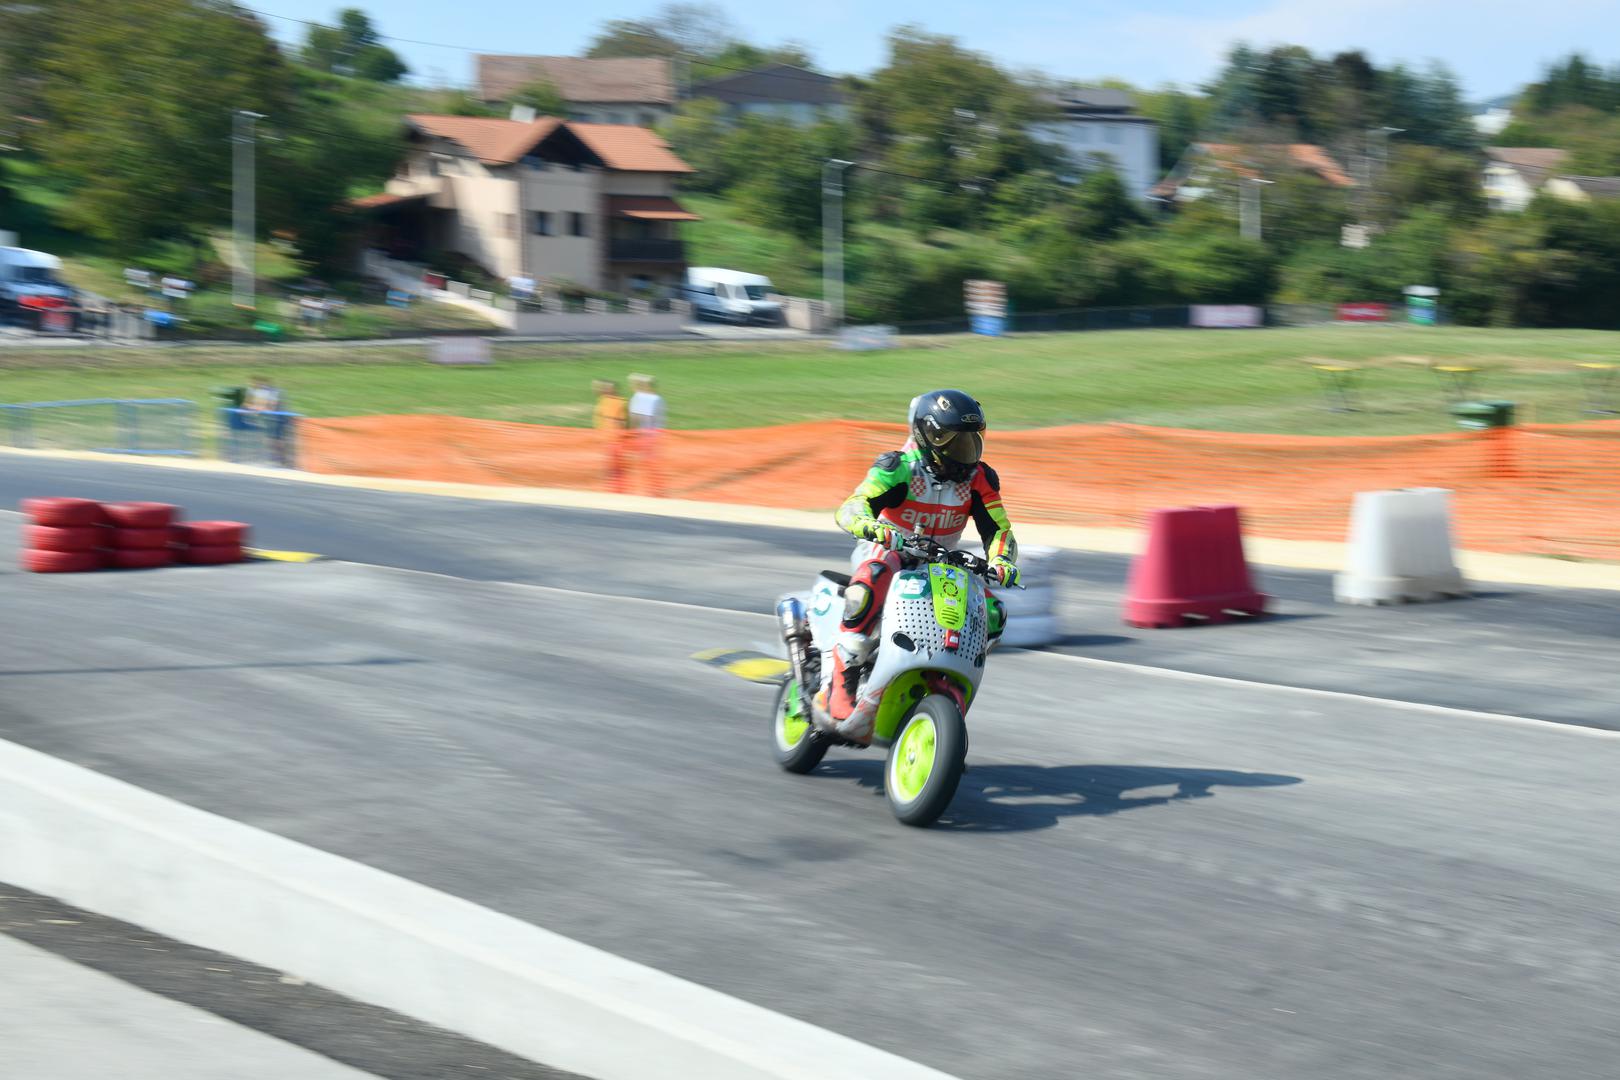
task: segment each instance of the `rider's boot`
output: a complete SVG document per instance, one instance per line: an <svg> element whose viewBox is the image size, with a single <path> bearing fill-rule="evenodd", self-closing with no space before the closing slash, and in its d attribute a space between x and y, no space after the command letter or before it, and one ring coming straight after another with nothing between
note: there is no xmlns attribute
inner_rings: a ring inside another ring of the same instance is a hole
<svg viewBox="0 0 1620 1080"><path fill-rule="evenodd" d="M836 723L842 722L852 713L857 703L857 694L864 669L872 651L872 643L870 635L842 632L833 650L834 665L830 685L830 694L825 690L818 693L814 703Z"/></svg>

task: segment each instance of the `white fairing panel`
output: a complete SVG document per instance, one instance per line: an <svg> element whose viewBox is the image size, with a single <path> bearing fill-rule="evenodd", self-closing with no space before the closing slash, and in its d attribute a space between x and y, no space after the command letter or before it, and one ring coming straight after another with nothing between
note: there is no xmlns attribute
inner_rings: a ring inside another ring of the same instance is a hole
<svg viewBox="0 0 1620 1080"><path fill-rule="evenodd" d="M888 685L900 673L921 668L955 672L967 679L976 690L983 676L987 636L987 616L982 583L970 574L958 571L969 587L969 617L960 635L957 650L945 649L945 630L937 624L926 567L901 573L891 585L878 632L881 636L875 665L866 685L866 693ZM908 650L895 642L897 632L912 640L916 651Z"/></svg>

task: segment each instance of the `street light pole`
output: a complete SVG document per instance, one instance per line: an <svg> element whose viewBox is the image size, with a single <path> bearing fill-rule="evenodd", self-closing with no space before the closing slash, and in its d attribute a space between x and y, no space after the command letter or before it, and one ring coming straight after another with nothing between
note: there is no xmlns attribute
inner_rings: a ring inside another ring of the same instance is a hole
<svg viewBox="0 0 1620 1080"><path fill-rule="evenodd" d="M1389 162L1389 136L1403 133L1405 129L1387 126L1380 126L1367 133L1379 135L1380 145L1380 152L1378 156L1378 183L1374 185L1372 179L1372 156L1369 150L1366 156L1368 162L1367 171L1368 190L1366 196L1373 213L1379 213L1382 209L1381 192L1387 177Z"/></svg>
<svg viewBox="0 0 1620 1080"><path fill-rule="evenodd" d="M843 324L844 306L843 212L845 170L853 166L853 162L840 159L829 159L824 162L822 181L823 207L823 296L827 306L830 327L835 330Z"/></svg>
<svg viewBox="0 0 1620 1080"><path fill-rule="evenodd" d="M255 144L254 125L264 114L238 109L233 115L233 210L235 239L234 246L233 302L237 308L250 309L255 307L256 276L255 265Z"/></svg>
<svg viewBox="0 0 1620 1080"><path fill-rule="evenodd" d="M1263 240L1262 211L1260 192L1261 186L1276 183L1256 177L1242 177L1240 181L1239 196L1240 234L1243 238L1259 242Z"/></svg>

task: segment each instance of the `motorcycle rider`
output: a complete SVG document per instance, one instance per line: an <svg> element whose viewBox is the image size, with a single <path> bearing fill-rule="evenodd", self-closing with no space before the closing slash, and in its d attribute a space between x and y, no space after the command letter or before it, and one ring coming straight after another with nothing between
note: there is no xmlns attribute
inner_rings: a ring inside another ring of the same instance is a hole
<svg viewBox="0 0 1620 1080"><path fill-rule="evenodd" d="M911 439L898 450L882 454L835 516L839 526L862 542L856 551L862 560L845 591L845 608L835 652L830 701L824 689L816 695L815 706L833 720L840 734L860 742L870 736L872 707L876 703L855 700L863 668L872 655L876 638L874 632L894 575L901 570L900 550L907 534L926 535L945 547L956 546L970 518L978 529L990 565L993 584L1009 587L1018 585L1017 546L1001 499L998 474L981 460L986 424L980 403L961 390L945 389L925 393L912 401L910 416ZM987 592L990 638L998 637L1006 620L1000 601Z"/></svg>

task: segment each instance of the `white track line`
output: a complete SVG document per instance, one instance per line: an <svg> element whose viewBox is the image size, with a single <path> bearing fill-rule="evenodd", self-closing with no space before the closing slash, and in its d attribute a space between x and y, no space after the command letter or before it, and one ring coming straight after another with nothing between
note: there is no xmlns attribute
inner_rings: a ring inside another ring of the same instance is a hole
<svg viewBox="0 0 1620 1080"><path fill-rule="evenodd" d="M1482 720L1543 729L1551 729L1566 733L1604 739L1620 739L1620 731L1585 726L1577 723L1546 720L1503 713L1494 713L1355 693L1259 681L1054 652L1029 652L1034 655L1095 668L1130 671L1172 680L1250 688L1266 688L1305 696L1381 706L1398 710L1475 721Z"/></svg>
<svg viewBox="0 0 1620 1080"><path fill-rule="evenodd" d="M1318 698L1391 708L1397 710L1470 721L1488 721L1602 739L1620 739L1620 731L1584 726L1579 724L1482 711L1354 693L1200 673L1164 667L1037 650L1022 650L1025 655L1101 669L1129 672L1171 680L1275 691ZM511 581L486 581L433 572L365 564L352 564L461 582L470 582L601 600L607 600L774 620L773 615L722 607Z"/></svg>

